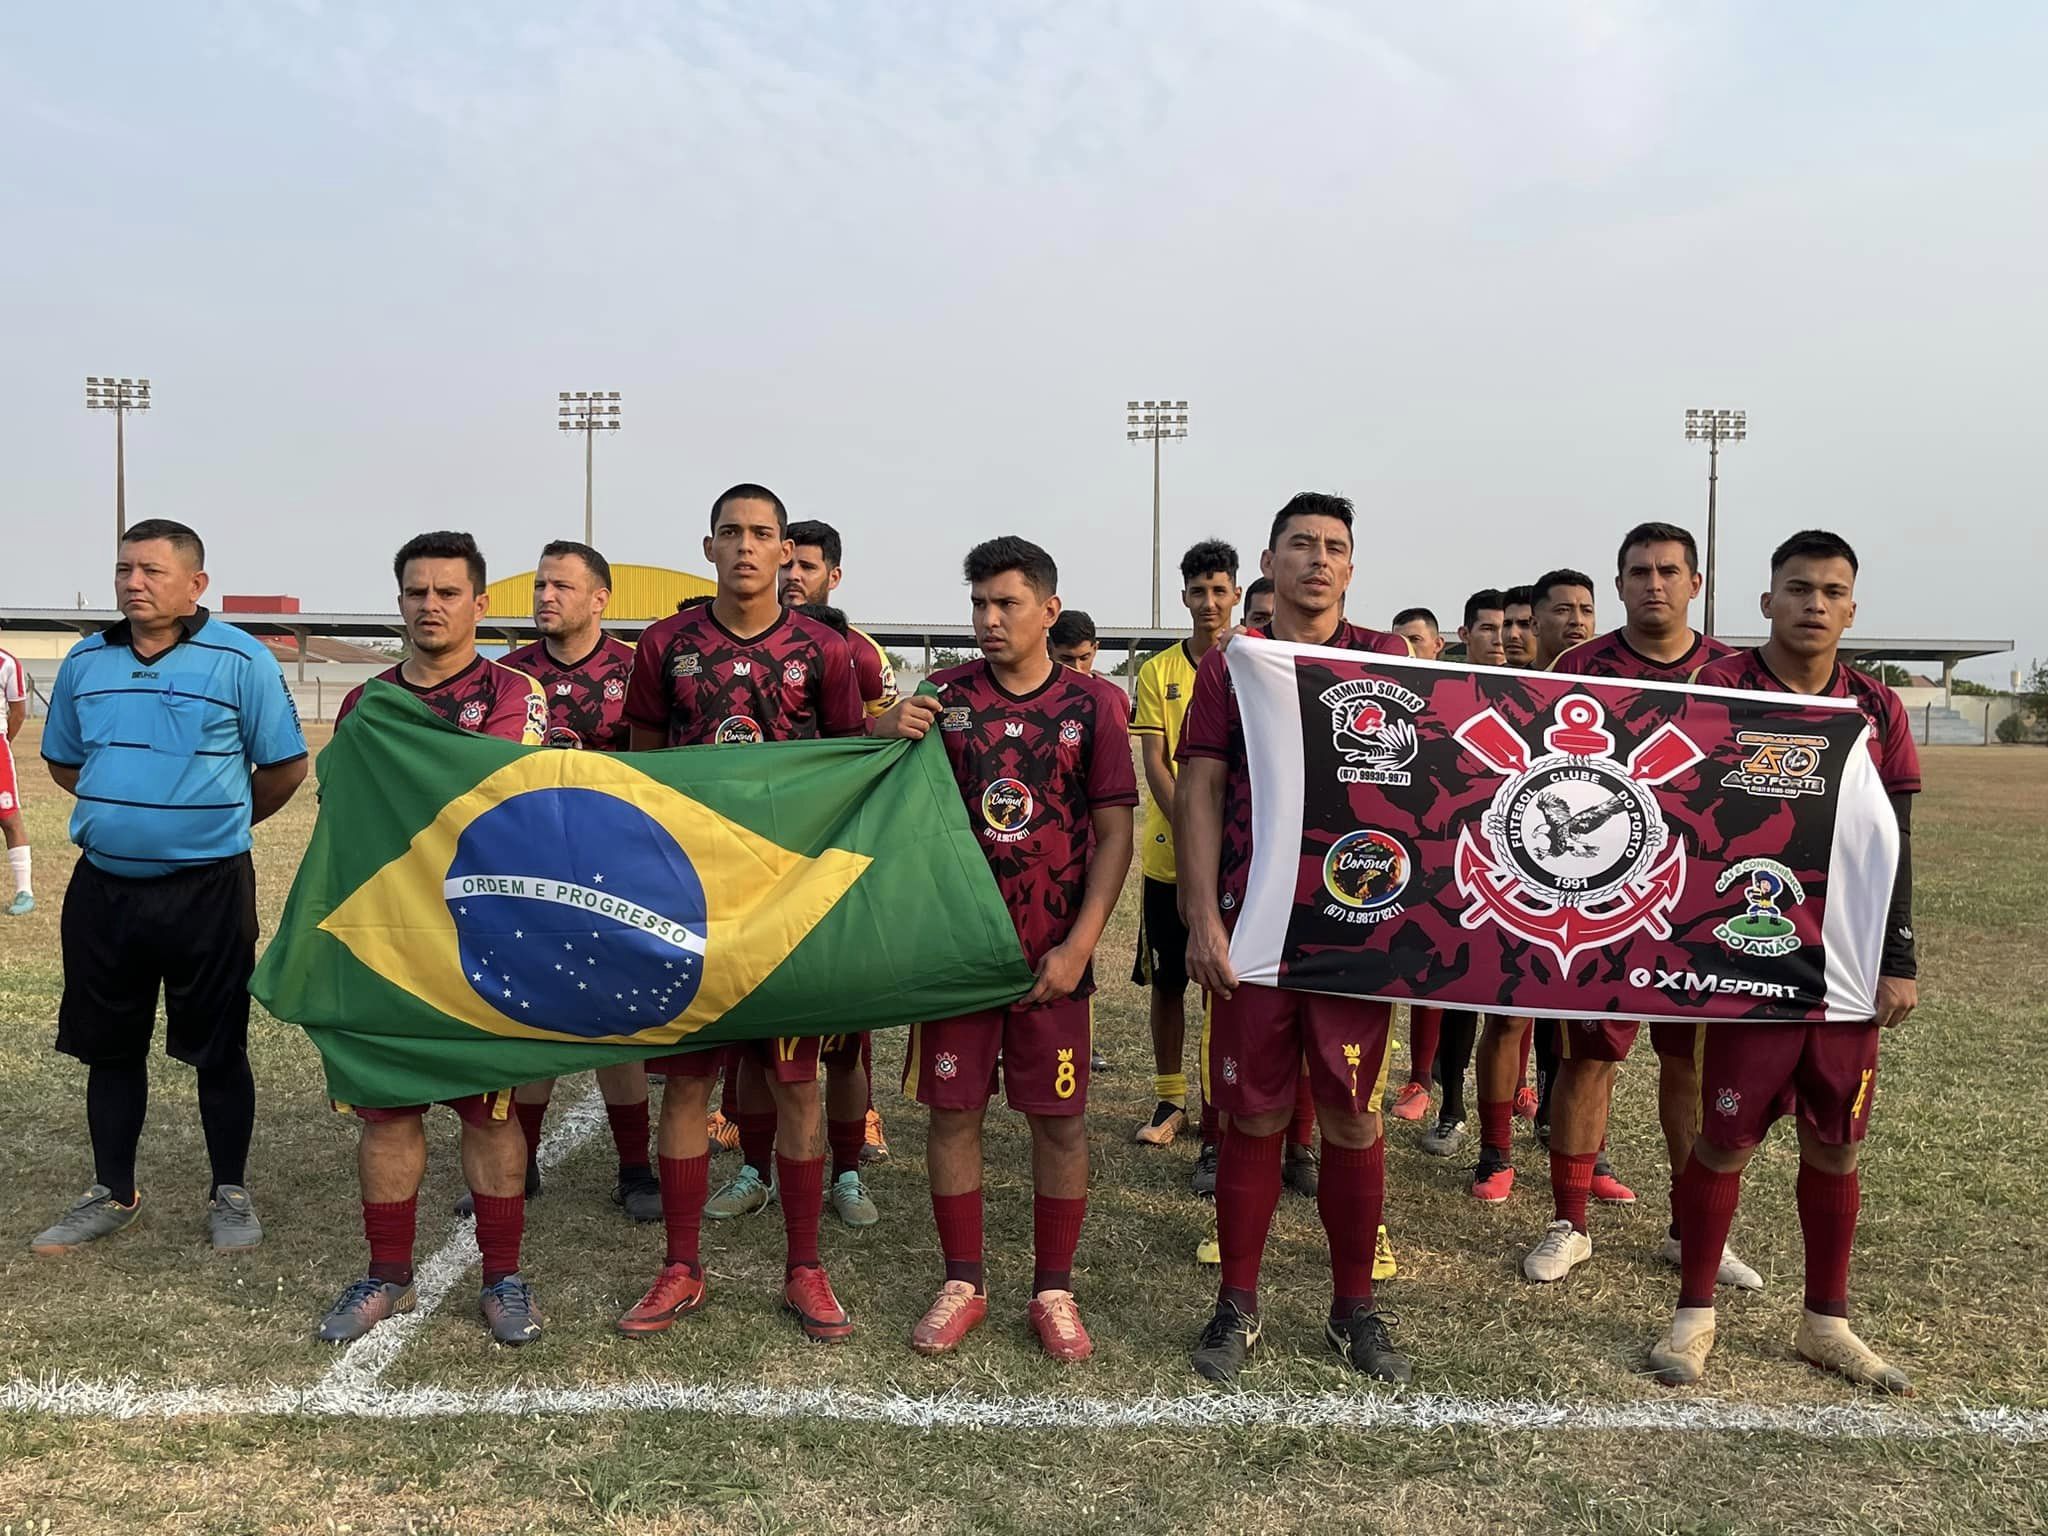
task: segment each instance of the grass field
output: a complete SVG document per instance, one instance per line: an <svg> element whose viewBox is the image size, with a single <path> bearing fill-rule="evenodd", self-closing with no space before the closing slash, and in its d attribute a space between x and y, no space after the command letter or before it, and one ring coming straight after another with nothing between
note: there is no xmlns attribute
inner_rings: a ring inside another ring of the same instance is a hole
<svg viewBox="0 0 2048 1536"><path fill-rule="evenodd" d="M1284 1200L1265 1272L1267 1351L1248 1374L1239 1423L1227 1423L1184 1364L1215 1284L1190 1258L1207 1217L1185 1192L1192 1142L1158 1153L1128 1142L1151 1097L1142 995L1125 983L1136 918L1130 892L1105 942L1097 1026L1116 1068L1092 1089L1093 1195L1076 1284L1099 1349L1089 1366L1063 1372L1041 1359L1022 1320L1031 1241L1027 1149L1020 1122L993 1115L988 1180L991 1322L955 1360L920 1361L904 1340L939 1279L917 1116L888 1079L878 1089L895 1155L870 1180L885 1221L863 1235L826 1220L825 1259L862 1332L839 1350L807 1346L776 1310L782 1230L775 1214L706 1232L712 1306L664 1340L628 1343L610 1328L659 1260L659 1229L629 1228L609 1206L610 1141L603 1131L570 1146L529 1216L526 1262L550 1325L542 1345L516 1354L491 1348L473 1316L473 1269L394 1352L352 1363L309 1341L321 1311L362 1263L349 1122L326 1109L315 1054L299 1032L259 1016L251 1047L262 1100L250 1181L270 1235L254 1256L221 1261L204 1246L205 1162L189 1072L161 1059L141 1162L145 1217L100 1250L53 1262L31 1259L25 1241L90 1181L79 1067L52 1052L68 805L39 767L34 726L20 743L42 907L0 931L0 1139L10 1177L0 1203L0 1532L1025 1530L1636 1531L2048 1531L2048 1243L2038 1219L2048 1187L2038 1104L2048 1076L2048 752L1932 749L1915 831L1923 1009L1886 1044L1852 1296L1860 1329L1920 1383L1914 1403L1879 1409L1790 1355L1801 1274L1789 1138L1782 1129L1749 1174L1735 1241L1770 1281L1767 1294L1725 1302L1710 1389L1676 1396L1636 1374L1675 1288L1653 1253L1666 1212L1649 1052L1623 1067L1612 1137L1617 1168L1645 1196L1635 1211L1595 1213L1596 1260L1559 1287L1525 1286L1516 1263L1549 1214L1539 1148L1517 1148L1524 1184L1505 1208L1479 1208L1462 1194L1462 1169L1420 1156L1411 1125L1390 1133L1389 1214L1403 1273L1381 1293L1417 1366L1417 1391L1399 1399L1360 1387L1320 1345L1328 1273L1312 1203ZM260 896L268 932L314 818L311 789L257 836ZM447 1241L458 1178L450 1117L436 1115L421 1223L422 1262ZM178 1414L80 1415L79 1382L194 1394ZM349 1405L431 1407L434 1389L468 1395L423 1418L352 1417ZM270 1390L305 1394L314 1412L232 1412ZM490 1413L477 1395L505 1386L528 1393ZM586 1087L564 1083L552 1127Z"/></svg>

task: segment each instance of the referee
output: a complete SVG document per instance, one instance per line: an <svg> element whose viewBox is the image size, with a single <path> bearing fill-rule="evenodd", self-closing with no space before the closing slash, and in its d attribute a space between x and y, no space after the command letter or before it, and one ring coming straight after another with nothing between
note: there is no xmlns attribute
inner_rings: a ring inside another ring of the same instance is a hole
<svg viewBox="0 0 2048 1536"><path fill-rule="evenodd" d="M77 798L69 833L81 850L60 916L64 982L55 1047L87 1064L87 1114L96 1184L30 1245L37 1255L61 1255L125 1228L140 1211L134 1168L148 1095L147 1063L159 991L165 995L168 1054L196 1069L198 1097L212 1173L208 1224L216 1251L251 1249L263 1236L243 1180L256 1103L247 1052L249 993L257 932L250 827L282 808L307 776L307 748L281 668L256 640L212 618L200 601L208 587L202 540L181 523L153 518L128 528L119 547L114 585L124 619L76 646L64 660L51 693L41 750L56 784Z"/></svg>

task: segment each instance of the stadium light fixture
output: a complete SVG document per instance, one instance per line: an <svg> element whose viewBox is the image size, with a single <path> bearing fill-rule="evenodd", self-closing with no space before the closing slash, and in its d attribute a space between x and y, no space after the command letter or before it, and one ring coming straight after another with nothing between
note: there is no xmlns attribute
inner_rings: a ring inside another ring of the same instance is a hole
<svg viewBox="0 0 2048 1536"><path fill-rule="evenodd" d="M1746 437L1746 411L1721 408L1688 408L1685 414L1685 436L1688 441L1705 441L1709 448L1709 479L1703 622L1704 632L1711 635L1715 630L1716 613L1717 500L1718 452L1723 443L1742 442Z"/></svg>
<svg viewBox="0 0 2048 1536"><path fill-rule="evenodd" d="M620 392L610 391L558 391L558 429L564 432L579 431L584 434L586 445L586 485L584 543L594 545L593 486L594 457L592 447L596 434L619 431L621 422Z"/></svg>
<svg viewBox="0 0 2048 1536"><path fill-rule="evenodd" d="M88 409L110 411L115 414L117 456L116 503L117 550L126 528L125 505L125 416L132 411L148 411L151 406L151 385L149 379L98 375L86 379L85 402Z"/></svg>
<svg viewBox="0 0 2048 1536"><path fill-rule="evenodd" d="M1160 443L1170 439L1183 439L1187 436L1188 404L1186 400L1132 400L1126 404L1127 441L1151 442L1153 451L1152 585L1151 610L1151 628L1158 629L1161 624L1161 464Z"/></svg>

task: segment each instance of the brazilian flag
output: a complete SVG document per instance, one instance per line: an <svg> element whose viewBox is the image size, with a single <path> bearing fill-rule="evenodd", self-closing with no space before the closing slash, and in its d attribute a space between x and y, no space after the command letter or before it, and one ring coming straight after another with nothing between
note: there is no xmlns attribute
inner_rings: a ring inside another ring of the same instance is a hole
<svg viewBox="0 0 2048 1536"><path fill-rule="evenodd" d="M1026 993L1033 980L935 733L920 742L851 740L696 747L626 756L515 745L447 725L400 688L373 682L319 761L321 811L275 938L258 967L251 991L275 1017L304 1026L322 1054L333 1099L372 1107L429 1102L722 1041L873 1030L1000 1006Z"/></svg>

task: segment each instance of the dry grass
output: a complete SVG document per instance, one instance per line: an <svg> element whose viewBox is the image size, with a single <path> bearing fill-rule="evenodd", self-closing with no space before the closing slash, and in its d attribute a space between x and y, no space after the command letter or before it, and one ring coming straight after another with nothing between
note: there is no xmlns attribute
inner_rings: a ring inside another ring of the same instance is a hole
<svg viewBox="0 0 2048 1536"><path fill-rule="evenodd" d="M52 1532L154 1525L166 1530L751 1530L1152 1528L1698 1531L1788 1529L2044 1530L2043 1454L1967 1441L1811 1443L1757 1436L1249 1431L987 1435L608 1414L564 1422L82 1424L19 1416L0 1422L0 1522L50 1519ZM916 1113L887 1085L881 1097L896 1155L871 1181L885 1222L864 1235L826 1225L826 1260L863 1333L844 1350L806 1348L775 1310L781 1227L773 1215L706 1235L714 1304L668 1339L632 1345L609 1330L658 1260L658 1234L625 1226L608 1205L609 1145L602 1132L568 1161L530 1215L528 1263L551 1321L544 1345L515 1355L486 1347L462 1287L391 1370L389 1382L472 1387L660 1379L1118 1397L1195 1391L1183 1357L1214 1285L1190 1260L1207 1212L1184 1194L1192 1145L1152 1153L1127 1140L1151 1098L1142 997L1124 982L1135 921L1128 898L1105 944L1097 1025L1117 1068L1093 1089L1094 1190L1078 1280L1099 1353L1083 1372L1057 1372L1032 1347L1021 1319L1031 1243L1025 1139L1007 1115L992 1118L989 1187L992 1323L958 1360L920 1361L901 1342L938 1278ZM1854 1287L1860 1327L1917 1375L1927 1401L2042 1406L2048 1296L2036 1214L2047 1183L2032 1085L2048 1078L2048 961L2039 942L2048 887L2048 752L1933 749L1916 829L1924 1010L1887 1044ZM361 1262L348 1124L325 1108L315 1056L298 1031L261 1020L252 1049L263 1102L251 1179L271 1236L250 1260L218 1262L203 1247L205 1161L187 1072L161 1068L142 1160L146 1218L102 1252L41 1264L18 1245L88 1180L79 1069L48 1050L58 992L57 919L67 865L61 798L35 767L33 736L17 745L28 771L42 910L0 931L0 1141L15 1176L0 1193L1 1252L0 1377L128 1373L147 1383L312 1383L334 1358L307 1341L317 1314ZM1596 1215L1597 1260L1560 1288L1525 1287L1515 1263L1548 1214L1538 1149L1518 1150L1526 1188L1504 1209L1473 1206L1454 1168L1417 1155L1411 1126L1394 1129L1388 1205L1404 1273L1384 1293L1430 1390L1622 1402L1658 1394L1634 1372L1673 1291L1653 1252L1665 1211L1648 1054L1624 1068L1615 1117L1615 1162L1645 1197L1635 1212ZM1789 1149L1779 1137L1752 1172L1737 1237L1772 1289L1725 1307L1714 1391L1737 1401L1839 1403L1846 1394L1790 1358L1800 1264ZM1313 1207L1287 1200L1268 1257L1268 1355L1248 1383L1269 1390L1351 1391L1318 1339L1327 1278ZM313 817L310 793L258 834L260 899L271 925ZM420 1243L431 1252L458 1177L448 1125L436 1125Z"/></svg>

